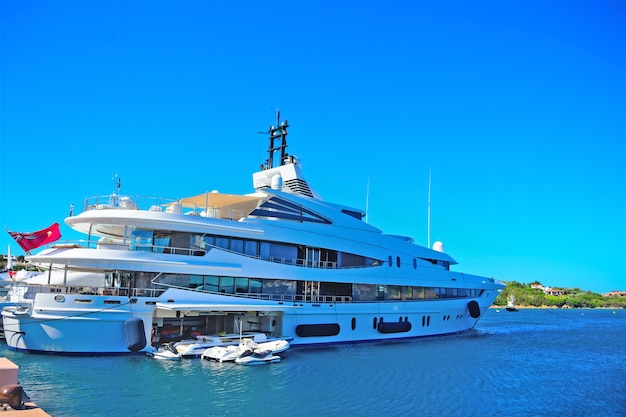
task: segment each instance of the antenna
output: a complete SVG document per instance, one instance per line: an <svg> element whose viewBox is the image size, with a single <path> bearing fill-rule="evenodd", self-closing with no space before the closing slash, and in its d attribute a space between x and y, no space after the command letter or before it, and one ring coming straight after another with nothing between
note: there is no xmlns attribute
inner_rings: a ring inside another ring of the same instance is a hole
<svg viewBox="0 0 626 417"><path fill-rule="evenodd" d="M116 173L112 179L113 182L116 183L116 189L118 194L121 187L121 178L119 177L117 173Z"/></svg>
<svg viewBox="0 0 626 417"><path fill-rule="evenodd" d="M366 224L368 223L369 219L368 215L369 211L369 195L370 181L370 177L368 177L367 184L366 193L366 197L365 216L365 220Z"/></svg>
<svg viewBox="0 0 626 417"><path fill-rule="evenodd" d="M431 172L432 170L429 166L428 194L427 211L427 247L430 248L431 234Z"/></svg>
<svg viewBox="0 0 626 417"><path fill-rule="evenodd" d="M277 107L276 112L276 116L277 126L271 126L267 132L258 132L261 133L269 134L270 143L268 149L268 158L262 168L263 169L270 169L274 167L274 153L280 151L280 158L277 165L284 165L287 158L287 154L286 150L287 146L286 140L288 124L288 121L280 122L280 111ZM280 141L280 144L275 144L275 141Z"/></svg>

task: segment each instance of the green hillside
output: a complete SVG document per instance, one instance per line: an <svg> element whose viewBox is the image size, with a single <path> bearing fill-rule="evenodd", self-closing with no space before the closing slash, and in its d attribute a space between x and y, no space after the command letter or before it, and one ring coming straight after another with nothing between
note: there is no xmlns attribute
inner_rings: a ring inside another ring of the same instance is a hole
<svg viewBox="0 0 626 417"><path fill-rule="evenodd" d="M578 288L562 288L564 295L557 296L547 295L540 289L532 289L529 284L520 283L512 281L507 283L506 287L494 302L494 306L506 306L508 295L513 294L515 298L515 304L519 307L542 307L575 308L621 308L626 309L626 297L605 297L600 294L589 291L584 291Z"/></svg>

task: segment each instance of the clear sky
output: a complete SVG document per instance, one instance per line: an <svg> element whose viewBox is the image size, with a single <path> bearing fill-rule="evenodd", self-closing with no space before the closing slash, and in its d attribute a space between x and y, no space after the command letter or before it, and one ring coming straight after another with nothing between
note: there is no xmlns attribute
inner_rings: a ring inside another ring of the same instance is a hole
<svg viewBox="0 0 626 417"><path fill-rule="evenodd" d="M79 212L84 198L114 192L113 175L121 177L122 194L184 197L215 189L230 193L253 192L251 175L266 158L267 136L256 134L272 125L276 107L290 124L289 153L301 157L306 177L326 200L360 208L368 207L368 222L388 233L413 236L418 244L427 245L428 175L432 169L431 240L443 240L446 251L459 262L455 270L528 283L537 280L545 285L574 287L599 292L626 288L626 2L618 0L524 1L179 1L34 1L5 0L0 3L0 226L15 231L36 231L59 221L64 240L81 237L63 224L72 203ZM25 254L4 230L0 234L0 253Z"/></svg>

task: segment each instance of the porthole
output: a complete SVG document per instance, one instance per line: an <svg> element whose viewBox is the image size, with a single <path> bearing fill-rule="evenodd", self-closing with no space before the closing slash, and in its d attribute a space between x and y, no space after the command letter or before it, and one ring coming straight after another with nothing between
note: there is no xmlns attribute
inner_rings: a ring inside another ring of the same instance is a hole
<svg viewBox="0 0 626 417"><path fill-rule="evenodd" d="M356 318L353 317L351 321L351 326L352 330L355 330L356 326Z"/></svg>
<svg viewBox="0 0 626 417"><path fill-rule="evenodd" d="M396 264L398 268L401 266L401 260L399 256L397 256L396 259Z"/></svg>
<svg viewBox="0 0 626 417"><path fill-rule="evenodd" d="M415 257L413 260L413 268L416 269L417 267L417 260Z"/></svg>
<svg viewBox="0 0 626 417"><path fill-rule="evenodd" d="M377 327L377 319L375 316L373 319L373 328L376 329Z"/></svg>
<svg viewBox="0 0 626 417"><path fill-rule="evenodd" d="M388 259L388 263L389 267L391 267L393 263L393 259L391 255L389 255Z"/></svg>

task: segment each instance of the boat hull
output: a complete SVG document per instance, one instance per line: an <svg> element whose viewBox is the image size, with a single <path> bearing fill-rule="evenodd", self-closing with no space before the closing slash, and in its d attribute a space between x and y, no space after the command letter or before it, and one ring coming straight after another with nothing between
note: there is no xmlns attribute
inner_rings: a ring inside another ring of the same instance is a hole
<svg viewBox="0 0 626 417"><path fill-rule="evenodd" d="M106 297L63 294L62 306L57 305L61 296L52 294L37 294L33 306L27 309L19 307L7 307L2 312L2 317L6 342L8 347L14 350L41 353L49 353L75 355L107 355L132 354L152 351L149 343L153 308L143 304L140 299L131 304L127 297ZM87 306L73 308L75 304Z"/></svg>
<svg viewBox="0 0 626 417"><path fill-rule="evenodd" d="M239 307L235 304L227 305L234 297L194 294L194 306L203 306L207 311L218 305L222 310L215 317L205 311L207 318L216 317L221 319L228 317L246 322L267 318L268 333L289 338L291 346L319 345L418 338L459 333L472 329L497 296L495 287L476 299L443 299L427 301L368 303L319 303L285 304L258 301L256 305L250 301ZM184 316L177 311L164 312L155 308L155 298L137 299L130 303L127 297L64 295L62 304L56 294L37 294L32 307L25 311L17 307L8 307L2 313L7 344L10 349L23 351L79 355L100 355L129 354L154 351L152 328L166 313L173 317ZM469 306L473 300L478 304L480 315L474 318ZM174 298L181 300L187 291L179 291ZM145 337L146 345L141 347L141 337ZM299 332L304 327L314 331ZM178 308L174 302L171 309ZM136 323L139 318L143 324ZM186 301L177 301L184 305Z"/></svg>

